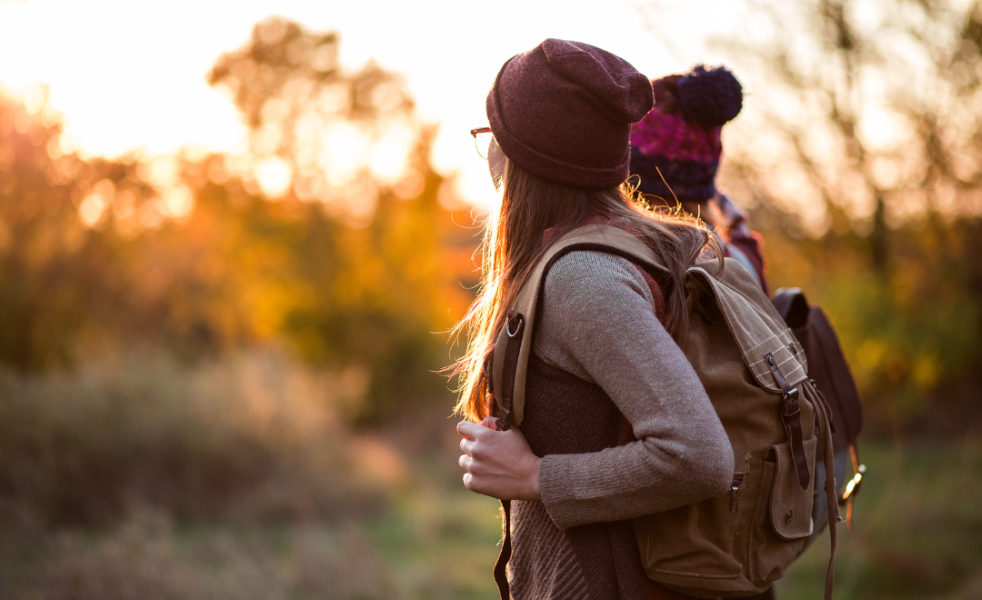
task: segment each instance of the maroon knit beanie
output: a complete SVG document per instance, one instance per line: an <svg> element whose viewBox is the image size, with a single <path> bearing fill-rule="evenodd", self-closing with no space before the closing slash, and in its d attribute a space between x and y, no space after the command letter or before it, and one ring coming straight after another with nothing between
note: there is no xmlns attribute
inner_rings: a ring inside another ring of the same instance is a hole
<svg viewBox="0 0 982 600"><path fill-rule="evenodd" d="M653 106L653 92L649 80L624 60L608 52L587 44L548 38L531 50L513 57L503 65L488 95L486 105L490 126L497 142L507 157L529 172L544 179L569 186L596 189L615 187L627 178L631 155L629 141L631 124L641 119Z"/></svg>

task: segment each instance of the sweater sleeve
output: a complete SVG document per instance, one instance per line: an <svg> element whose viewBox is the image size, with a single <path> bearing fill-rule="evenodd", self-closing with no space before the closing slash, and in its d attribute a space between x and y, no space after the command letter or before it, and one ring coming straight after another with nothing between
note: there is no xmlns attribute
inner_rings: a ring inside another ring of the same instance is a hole
<svg viewBox="0 0 982 600"><path fill-rule="evenodd" d="M546 279L542 310L536 333L535 352L544 361L602 387L630 423L637 441L594 453L544 456L540 466L540 487L542 500L553 521L562 528L593 522L614 521L667 510L725 493L732 477L733 455L729 440L697 376L678 346L655 316L653 298L642 276L627 259L597 252L573 252L556 262Z"/></svg>

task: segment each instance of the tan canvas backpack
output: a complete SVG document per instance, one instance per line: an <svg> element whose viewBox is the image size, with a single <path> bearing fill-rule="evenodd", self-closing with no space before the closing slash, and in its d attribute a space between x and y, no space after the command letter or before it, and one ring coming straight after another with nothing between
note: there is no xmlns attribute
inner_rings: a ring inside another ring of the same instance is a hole
<svg viewBox="0 0 982 600"><path fill-rule="evenodd" d="M707 598L746 596L762 592L783 575L813 531L812 515L816 460L824 459L832 551L824 596L831 599L838 507L836 499L828 407L808 377L804 350L749 273L732 259L727 259L722 274L716 277L717 262L699 263L688 270L684 279L691 327L681 347L697 373L729 437L735 458L732 486L727 495L635 519L636 537L646 575L660 584L688 595ZM665 272L652 249L636 237L611 225L586 225L570 232L553 244L522 288L496 343L492 361L492 407L501 427L522 425L526 371L530 354L541 289L547 271L562 255L575 250L601 251L623 256L655 275Z"/></svg>

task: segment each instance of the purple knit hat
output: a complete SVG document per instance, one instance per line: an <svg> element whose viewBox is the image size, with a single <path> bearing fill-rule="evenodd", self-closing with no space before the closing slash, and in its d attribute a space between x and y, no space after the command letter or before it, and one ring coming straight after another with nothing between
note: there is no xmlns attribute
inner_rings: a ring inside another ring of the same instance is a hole
<svg viewBox="0 0 982 600"><path fill-rule="evenodd" d="M622 59L608 52L587 44L548 38L533 49L513 57L502 66L488 95L486 105L490 126L497 142L507 157L529 172L544 179L569 186L596 189L615 187L627 179L631 153L629 144L631 125L651 110L654 101L651 85L647 78Z"/></svg>
<svg viewBox="0 0 982 600"><path fill-rule="evenodd" d="M700 64L686 75L672 75L651 82L656 100L655 108L632 128L630 172L640 177L639 190L644 193L656 195L670 201L676 196L680 199L706 201L716 194L715 179L722 152L721 126L736 117L742 108L742 87L732 73L724 67L708 70Z"/></svg>

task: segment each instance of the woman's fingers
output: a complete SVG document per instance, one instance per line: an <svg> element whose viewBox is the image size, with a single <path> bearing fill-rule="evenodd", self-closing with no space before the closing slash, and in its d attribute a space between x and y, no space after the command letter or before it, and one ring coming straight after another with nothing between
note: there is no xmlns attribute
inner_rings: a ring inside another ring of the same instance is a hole
<svg viewBox="0 0 982 600"><path fill-rule="evenodd" d="M458 423L457 428L458 433L463 436L477 441L482 436L493 432L491 430L478 424L465 421Z"/></svg>

